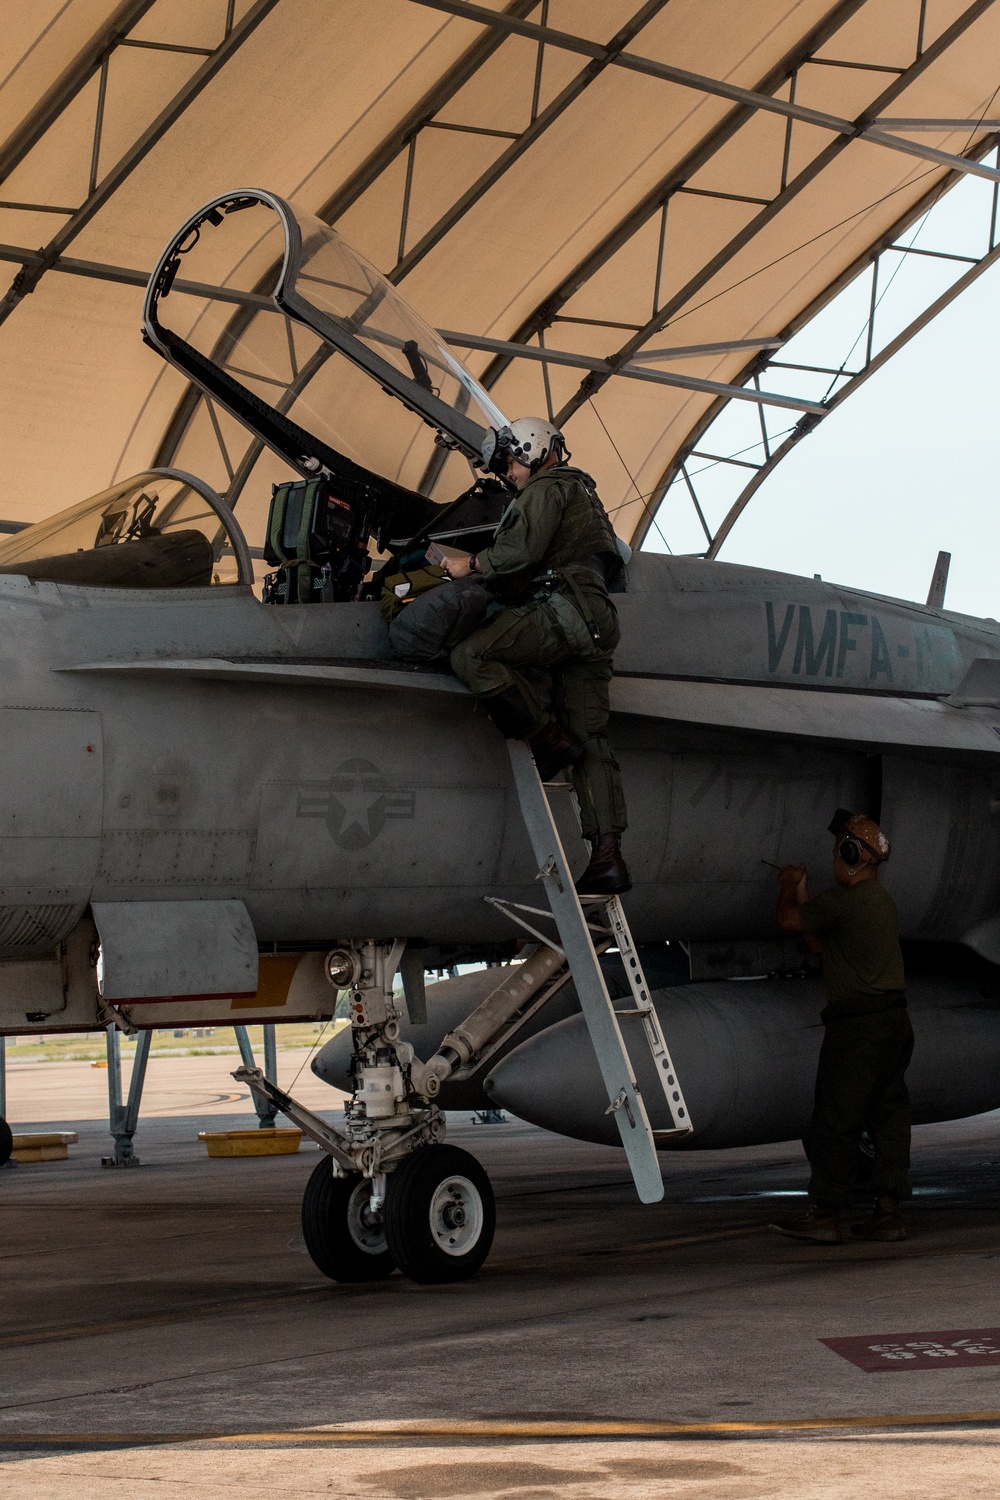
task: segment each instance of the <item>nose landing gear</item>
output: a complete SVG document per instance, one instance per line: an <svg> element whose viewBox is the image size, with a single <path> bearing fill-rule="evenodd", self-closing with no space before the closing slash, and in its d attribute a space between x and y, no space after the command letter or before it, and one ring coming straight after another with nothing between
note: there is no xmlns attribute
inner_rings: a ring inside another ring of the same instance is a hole
<svg viewBox="0 0 1000 1500"><path fill-rule="evenodd" d="M567 981L568 972L562 952L551 945L532 951L441 1044L439 1051L425 1064L401 1038L393 981L407 945L402 941L343 944L326 957L328 976L335 989L348 989L353 1044L352 1095L345 1105L343 1130L338 1130L290 1097L257 1068L239 1067L232 1076L270 1101L328 1153L309 1179L302 1206L303 1236L310 1255L322 1274L342 1283L386 1278L396 1267L416 1282L441 1283L464 1280L479 1270L491 1248L495 1225L495 1202L486 1172L470 1153L442 1143L446 1119L436 1102L443 1080L465 1068L474 1068ZM403 967L404 987L412 1016L413 1008Z"/></svg>

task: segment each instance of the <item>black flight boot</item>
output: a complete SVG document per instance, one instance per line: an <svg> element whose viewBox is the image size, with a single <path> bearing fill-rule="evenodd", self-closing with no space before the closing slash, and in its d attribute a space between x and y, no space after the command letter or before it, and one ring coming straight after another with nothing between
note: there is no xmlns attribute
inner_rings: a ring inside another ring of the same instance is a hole
<svg viewBox="0 0 1000 1500"><path fill-rule="evenodd" d="M573 765L583 756L585 748L554 719L550 719L543 728L527 740L542 782L551 781L559 772Z"/></svg>
<svg viewBox="0 0 1000 1500"><path fill-rule="evenodd" d="M620 895L630 890L632 886L631 874L620 850L620 833L606 833L591 839L591 857L587 868L575 883L577 892L582 895Z"/></svg>

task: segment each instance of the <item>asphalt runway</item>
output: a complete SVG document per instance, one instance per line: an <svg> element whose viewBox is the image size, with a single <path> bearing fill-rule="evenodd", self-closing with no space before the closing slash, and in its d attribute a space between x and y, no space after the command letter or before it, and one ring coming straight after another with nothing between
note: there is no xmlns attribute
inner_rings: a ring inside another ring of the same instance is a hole
<svg viewBox="0 0 1000 1500"><path fill-rule="evenodd" d="M297 1209L317 1148L284 1158L208 1161L196 1132L248 1124L249 1102L224 1100L228 1058L162 1058L157 1095L135 1141L144 1166L126 1173L100 1170L109 1141L99 1121L71 1109L96 1091L83 1063L61 1088L69 1118L29 1112L32 1098L52 1103L50 1065L19 1064L8 1081L14 1123L78 1128L81 1139L68 1162L1 1170L0 1494L24 1500L182 1500L312 1494L378 1500L644 1500L654 1497L845 1496L886 1489L897 1499L994 1495L1000 1413L997 1357L969 1355L1000 1322L995 1290L1000 1244L1000 1113L916 1131L911 1237L902 1245L807 1247L766 1232L771 1214L800 1204L805 1168L799 1144L667 1156L665 1202L648 1208L637 1203L619 1152L567 1141L514 1121L489 1126L452 1116L449 1137L481 1158L498 1192L498 1233L489 1262L471 1283L421 1288L397 1276L372 1286L337 1286L320 1276L304 1251ZM897 1352L869 1372L821 1341L855 1337ZM177 1114L170 1089L207 1100L198 1112ZM278 1068L286 1087L305 1054L287 1053ZM303 1072L309 1102L337 1100Z"/></svg>

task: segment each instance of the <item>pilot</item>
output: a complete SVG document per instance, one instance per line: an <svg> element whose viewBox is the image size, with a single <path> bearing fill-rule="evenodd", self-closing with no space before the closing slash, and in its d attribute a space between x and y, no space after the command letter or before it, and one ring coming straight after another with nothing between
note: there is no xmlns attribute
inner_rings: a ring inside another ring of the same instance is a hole
<svg viewBox="0 0 1000 1500"><path fill-rule="evenodd" d="M624 562L615 534L590 476L568 465L564 437L550 422L540 418L523 418L486 435L482 465L503 478L516 494L500 522L492 546L468 558L448 559L444 565L453 580L476 573L506 607L452 649L451 664L457 676L478 695L502 735L527 740L543 782L570 767L580 807L583 835L591 844L591 859L576 888L586 894L618 894L631 889L631 878L619 844L628 820L620 772L607 738L612 655L620 636L617 614L608 592L623 576ZM547 708L529 674L531 669L546 671L552 679L552 712Z"/></svg>
<svg viewBox="0 0 1000 1500"><path fill-rule="evenodd" d="M841 1212L850 1205L857 1181L862 1135L867 1130L875 1151L871 1188L876 1200L870 1219L852 1226L852 1235L863 1240L899 1241L905 1238L900 1205L909 1195L910 1107L905 1075L913 1051L913 1034L907 1010L897 908L878 880L879 866L889 858L889 840L872 819L839 808L829 828L834 837L833 868L835 887L809 900L805 866L785 866L779 871L778 926L788 933L803 933L813 951L821 952L827 1003L821 1015L825 1028L816 1081L813 1115L804 1144L811 1168L809 1212L777 1220L771 1227L786 1235L820 1243L842 1243Z"/></svg>

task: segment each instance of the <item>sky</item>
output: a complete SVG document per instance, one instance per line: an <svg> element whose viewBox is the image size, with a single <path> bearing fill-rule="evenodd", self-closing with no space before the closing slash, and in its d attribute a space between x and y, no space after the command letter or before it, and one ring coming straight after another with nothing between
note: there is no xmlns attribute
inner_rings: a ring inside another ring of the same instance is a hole
<svg viewBox="0 0 1000 1500"><path fill-rule="evenodd" d="M823 578L901 598L924 602L939 549L953 553L945 606L971 615L1000 616L1000 269L997 262L784 459L754 497L720 554L722 560ZM984 250L993 190L987 182L969 179L951 193L901 242L977 255ZM876 349L967 267L953 262L908 255L892 257L882 274L887 288L876 323ZM777 356L839 365L858 337L867 313L870 283L866 277L845 292ZM747 403L731 403L728 429L703 438L701 448L730 454L759 436L756 413ZM738 470L703 471L710 524L717 524L733 496ZM705 545L686 525L685 497L679 491L669 496L659 519L669 542L675 540L669 525L671 506L684 551ZM791 372L774 370L762 382L765 388L821 396L815 377L797 386ZM787 413L770 408L773 430L790 426ZM662 550L652 534L643 545Z"/></svg>

